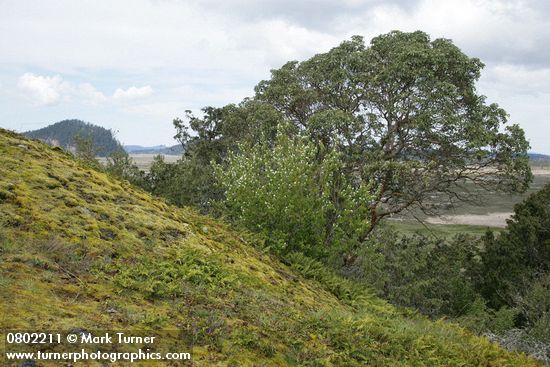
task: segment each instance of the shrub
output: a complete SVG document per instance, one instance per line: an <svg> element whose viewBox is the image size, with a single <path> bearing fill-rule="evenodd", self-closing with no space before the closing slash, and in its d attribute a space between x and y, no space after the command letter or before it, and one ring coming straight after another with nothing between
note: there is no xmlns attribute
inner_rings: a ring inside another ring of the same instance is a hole
<svg viewBox="0 0 550 367"><path fill-rule="evenodd" d="M523 202L516 205L512 219L508 221L507 228L500 236L496 237L490 232L484 237L484 244L486 251L483 257L483 267L484 277L480 285L484 296L492 307L498 308L504 305L515 305L514 297L519 294L535 279L550 271L550 184L547 184L538 192L530 196Z"/></svg>
<svg viewBox="0 0 550 367"><path fill-rule="evenodd" d="M276 142L273 146L266 141L255 145L240 145L238 153L230 154L227 167L215 165L215 176L225 192L226 211L230 217L251 231L263 233L267 239L268 244L278 252L300 251L318 258L323 258L334 248L344 249L357 246L359 240L368 229L368 225L364 220L370 196L365 188L346 181L340 173L343 166L340 154L330 150L320 151L305 138L287 136L284 125L278 132Z"/></svg>
<svg viewBox="0 0 550 367"><path fill-rule="evenodd" d="M463 234L450 240L431 239L420 235L397 237L391 232L381 233L377 231L378 236L373 236L358 253L358 260L354 267L345 269L348 273L358 279L366 280L374 286L379 295L398 305L416 308L425 314L434 317L446 316L457 317L464 315L479 296L474 287L473 278L477 276L480 263L479 249L475 238Z"/></svg>

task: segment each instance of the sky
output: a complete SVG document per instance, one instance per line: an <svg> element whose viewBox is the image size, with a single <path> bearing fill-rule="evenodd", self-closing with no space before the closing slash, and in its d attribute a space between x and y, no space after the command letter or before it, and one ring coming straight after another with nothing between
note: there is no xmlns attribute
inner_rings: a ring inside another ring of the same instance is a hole
<svg viewBox="0 0 550 367"><path fill-rule="evenodd" d="M522 126L534 152L550 154L550 6L550 1L542 0L242 0L0 0L0 126L18 131L34 130L64 119L76 118L112 129L121 143L142 145L175 144L172 119L184 116L185 110L199 111L203 106L223 106L253 95L253 88L261 80L269 78L271 71L291 60L305 60L317 53L325 52L354 35L362 35L367 42L375 36L395 30L427 32L432 38L449 38L469 56L480 58L486 66L476 88L491 102L496 102L510 114L510 122Z"/></svg>

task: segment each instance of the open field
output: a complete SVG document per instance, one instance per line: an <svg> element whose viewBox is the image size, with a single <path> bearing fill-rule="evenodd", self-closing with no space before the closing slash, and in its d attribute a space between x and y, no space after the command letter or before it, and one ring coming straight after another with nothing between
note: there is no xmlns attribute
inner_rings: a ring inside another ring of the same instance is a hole
<svg viewBox="0 0 550 367"><path fill-rule="evenodd" d="M504 228L506 225L506 220L511 216L515 204L520 202L533 193L541 189L545 184L550 183L550 165L538 164L532 167L534 178L533 182L525 194L513 195L494 193L487 193L483 194L479 205L463 204L455 208L443 211L442 215L438 217L427 217L418 212L418 217L424 221L424 224L418 223L414 218L405 216L400 216L390 219L391 225L403 233L410 234L418 231L424 234L431 234L443 236L447 236L462 232L468 232L474 234L483 234L488 227L493 229Z"/></svg>
<svg viewBox="0 0 550 367"><path fill-rule="evenodd" d="M463 219L461 221L462 224L473 224L488 225L495 222L495 218L488 218L485 220L478 216L483 215L502 217L502 213L509 213L513 212L513 206L523 200L531 194L538 191L546 184L550 182L550 167L545 169L533 167L534 179L529 188L525 193L517 195L512 195L508 194L484 192L483 190L473 188L471 192L480 194L480 198L479 205L467 204L460 205L453 209L448 210L443 213L444 216L477 215L471 221L467 222ZM503 223L504 217L501 223Z"/></svg>
<svg viewBox="0 0 550 367"><path fill-rule="evenodd" d="M404 235L411 235L417 233L428 236L442 238L451 237L457 234L464 233L473 234L471 235L479 236L483 235L489 228L498 233L502 228L479 225L449 224L435 224L425 223L425 225L417 222L407 221L392 221L388 224L398 232Z"/></svg>
<svg viewBox="0 0 550 367"><path fill-rule="evenodd" d="M157 154L130 154L130 156L136 165L142 170L148 170ZM179 155L163 155L166 162L172 163L176 161L182 157Z"/></svg>
<svg viewBox="0 0 550 367"><path fill-rule="evenodd" d="M468 225L472 225L477 224L490 227L505 227L507 218L510 218L513 213L511 212L493 212L495 213L479 214L470 214L448 215L436 217L428 217L426 220L427 223L434 224L445 224Z"/></svg>
<svg viewBox="0 0 550 367"><path fill-rule="evenodd" d="M129 156L132 158L133 162L137 165L139 169L143 170L148 171L154 159L158 154L130 154ZM166 162L172 163L176 161L182 157L179 155L162 155ZM103 164L107 163L107 158L99 157L98 160Z"/></svg>

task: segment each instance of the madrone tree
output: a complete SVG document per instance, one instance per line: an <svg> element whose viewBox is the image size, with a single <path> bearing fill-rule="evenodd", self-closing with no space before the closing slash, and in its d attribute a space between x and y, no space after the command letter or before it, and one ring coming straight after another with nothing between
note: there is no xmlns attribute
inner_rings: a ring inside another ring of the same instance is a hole
<svg viewBox="0 0 550 367"><path fill-rule="evenodd" d="M407 210L420 209L429 214L437 214L441 203L448 207L464 201L478 201L477 188L494 191L513 192L525 190L532 178L526 153L529 147L522 130L516 125L507 125L507 113L496 104L487 104L485 97L477 92L475 85L483 65L477 58L470 58L448 39L431 40L428 35L420 31L409 33L396 31L376 37L367 47L361 37L355 36L329 51L302 62L293 61L272 72L271 79L259 82L254 98L246 99L239 105L203 109L204 117L188 116L191 133L182 120L175 120L176 136L187 147L183 162L192 167L199 165L201 169L184 169L182 175L206 183L200 194L188 189L198 186L189 184L175 185L189 197L179 204L185 205L224 200L224 195L215 184L211 161L227 168L231 153L244 153L239 147L261 145L274 150L276 128L284 124L286 133L305 139L315 147L314 166L321 167L328 154L338 153L340 165L338 174L351 189L369 187L367 209L358 212L369 229L357 237L356 243L361 243L384 217ZM345 198L336 186L331 195L333 210L329 228L339 219ZM208 211L209 205L200 204Z"/></svg>
<svg viewBox="0 0 550 367"><path fill-rule="evenodd" d="M419 31L411 33L395 31L373 38L368 48L361 37L356 36L326 53L319 54L303 62L292 61L272 72L271 79L260 82L256 88L256 100L270 104L302 133L320 146L333 148L343 153L344 174L358 185L369 182L373 200L369 204L368 219L372 228L384 217L415 207L431 214L437 213L438 207L430 204L430 199L437 195L439 203L445 199L449 205L478 199L469 189L472 183L486 190L510 192L525 190L532 178L526 153L529 147L521 128L516 125L506 126L508 114L496 104L486 104L486 97L477 92L475 85L483 65L479 59L468 57L448 39L431 40L427 34Z"/></svg>

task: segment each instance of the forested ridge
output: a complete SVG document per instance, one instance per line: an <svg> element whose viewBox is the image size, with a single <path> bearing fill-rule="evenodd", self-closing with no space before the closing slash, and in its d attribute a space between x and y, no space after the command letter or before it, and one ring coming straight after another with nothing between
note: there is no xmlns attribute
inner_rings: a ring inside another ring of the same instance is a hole
<svg viewBox="0 0 550 367"><path fill-rule="evenodd" d="M106 157L116 152L122 151L123 147L116 139L112 131L96 125L79 120L72 119L61 121L40 129L26 132L23 134L29 137L45 141L46 143L62 147L68 150L76 150L78 145L82 141L91 141L95 150L95 155Z"/></svg>

